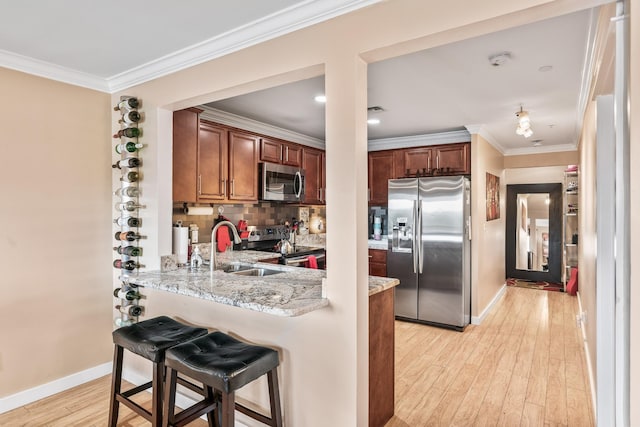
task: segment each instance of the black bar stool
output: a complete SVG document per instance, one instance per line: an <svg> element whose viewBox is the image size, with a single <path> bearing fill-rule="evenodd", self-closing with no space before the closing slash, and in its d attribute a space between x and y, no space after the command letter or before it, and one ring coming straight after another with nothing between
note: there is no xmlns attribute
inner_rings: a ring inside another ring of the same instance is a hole
<svg viewBox="0 0 640 427"><path fill-rule="evenodd" d="M166 350L171 347L198 337L206 336L208 329L194 327L183 324L165 316L160 316L114 330L112 336L115 345L110 403L109 426L116 427L120 403L124 404L136 413L151 422L153 427L160 427L162 420L162 394L165 370L164 363ZM123 352L124 348L153 362L153 376L152 381L123 392L121 390L123 359ZM130 399L130 397L151 387L152 387L152 408L151 413ZM202 393L194 384L187 384L188 387Z"/></svg>
<svg viewBox="0 0 640 427"><path fill-rule="evenodd" d="M277 351L269 348L252 345L237 340L221 332L215 332L171 348L166 352L165 363L167 370L167 378L165 388L163 426L168 427L182 426L202 415L214 411L216 421L223 427L234 427L235 409L269 426L282 427L282 420L277 373L277 368L279 364ZM235 391L265 374L267 375L270 401L270 418L235 402ZM177 377L178 373L203 383L205 390L205 399L179 413L175 414L175 397Z"/></svg>

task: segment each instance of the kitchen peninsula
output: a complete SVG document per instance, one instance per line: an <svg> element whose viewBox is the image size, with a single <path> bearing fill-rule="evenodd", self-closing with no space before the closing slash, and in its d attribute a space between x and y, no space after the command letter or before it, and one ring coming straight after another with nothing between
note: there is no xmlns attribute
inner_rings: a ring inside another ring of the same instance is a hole
<svg viewBox="0 0 640 427"><path fill-rule="evenodd" d="M218 255L218 268L212 274L207 266L195 269L181 268L165 271L157 271L143 272L130 276L130 283L135 285L213 301L219 303L275 315L291 317L301 315L329 305L329 298L323 297L322 283L327 273L323 270L318 270L275 265L267 261L277 258L277 254L269 256L257 251L230 251ZM399 283L397 279L369 276L369 296L391 289ZM267 269L274 274L257 277L240 275L233 272L225 272L225 268L239 266Z"/></svg>
<svg viewBox="0 0 640 427"><path fill-rule="evenodd" d="M296 267L276 265L268 261L277 258L277 254L269 255L256 251L229 251L218 255L218 269L211 273L208 266L196 269L180 268L168 271L143 272L131 276L130 283L146 288L168 292L277 316L292 318L331 306L330 298L324 297L322 289L326 271ZM393 278L368 276L369 308L369 426L381 426L394 415L394 334L393 289L400 282ZM246 268L267 270L271 273L263 276L242 275L242 270L233 270L234 266L242 266ZM282 369L290 369L284 361ZM242 312L238 312L238 317L242 316ZM179 316L183 313L173 313Z"/></svg>

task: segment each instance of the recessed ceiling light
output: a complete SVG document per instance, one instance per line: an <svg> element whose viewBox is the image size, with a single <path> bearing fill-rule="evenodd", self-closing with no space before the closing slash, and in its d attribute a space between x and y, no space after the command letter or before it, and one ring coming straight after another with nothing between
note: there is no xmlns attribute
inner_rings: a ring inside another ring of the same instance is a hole
<svg viewBox="0 0 640 427"><path fill-rule="evenodd" d="M539 67L538 71L541 72L547 72L552 70L553 68L554 67L550 65L547 65Z"/></svg>
<svg viewBox="0 0 640 427"><path fill-rule="evenodd" d="M368 119L367 122L368 124L375 125L380 124L380 119L376 118L370 118L372 119Z"/></svg>
<svg viewBox="0 0 640 427"><path fill-rule="evenodd" d="M326 103L326 96L324 95L318 95L316 96L315 96L314 100L319 103Z"/></svg>

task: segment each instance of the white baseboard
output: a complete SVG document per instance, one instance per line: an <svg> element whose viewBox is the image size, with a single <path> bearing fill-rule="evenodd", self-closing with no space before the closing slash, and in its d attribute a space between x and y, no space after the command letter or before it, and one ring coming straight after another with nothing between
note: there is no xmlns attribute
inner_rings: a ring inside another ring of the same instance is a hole
<svg viewBox="0 0 640 427"><path fill-rule="evenodd" d="M595 420L597 420L596 413L596 388L594 372L592 361L588 349L588 344L584 322L585 321L580 321L583 342L584 346L583 346L586 359L587 367L589 378L592 406L594 414L593 415ZM579 306L579 315L582 315L583 311L582 306L580 293L578 290L577 294L577 298Z"/></svg>
<svg viewBox="0 0 640 427"><path fill-rule="evenodd" d="M53 381L37 386L0 399L0 414L14 409L66 390L76 386L96 379L108 374L112 371L112 363L109 362Z"/></svg>
<svg viewBox="0 0 640 427"><path fill-rule="evenodd" d="M471 324L476 325L480 325L482 322L493 308L493 307L500 299L506 291L506 282L498 291L490 302L485 308L479 316L472 316L471 320Z"/></svg>

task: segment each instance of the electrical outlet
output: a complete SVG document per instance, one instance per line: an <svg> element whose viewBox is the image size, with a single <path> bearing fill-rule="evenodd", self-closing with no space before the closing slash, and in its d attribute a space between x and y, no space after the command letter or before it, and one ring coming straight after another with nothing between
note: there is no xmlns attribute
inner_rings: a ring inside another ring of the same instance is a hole
<svg viewBox="0 0 640 427"><path fill-rule="evenodd" d="M584 324L588 323L587 322L587 312L585 311L584 310L581 314L581 319Z"/></svg>

